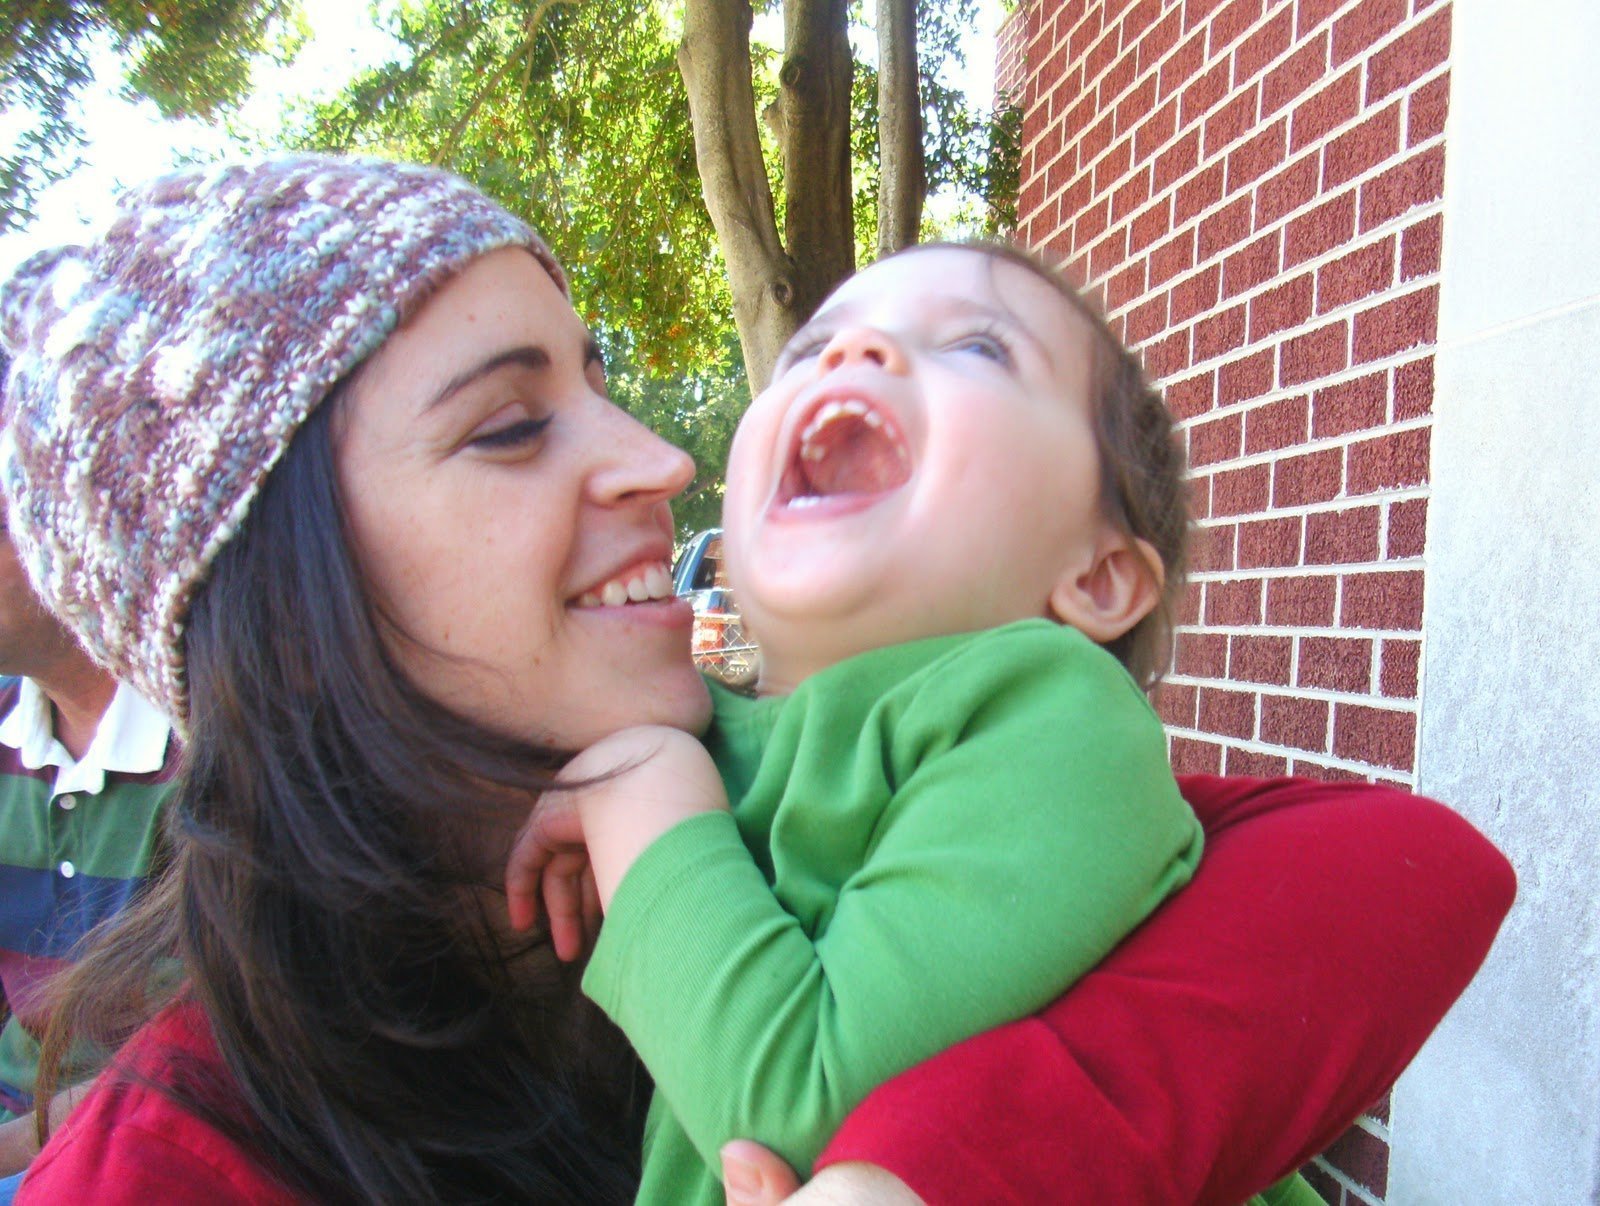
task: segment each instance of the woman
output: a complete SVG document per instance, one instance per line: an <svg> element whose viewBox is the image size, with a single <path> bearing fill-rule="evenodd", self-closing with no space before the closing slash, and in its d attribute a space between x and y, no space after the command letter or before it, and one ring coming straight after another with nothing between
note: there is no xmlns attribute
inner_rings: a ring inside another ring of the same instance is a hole
<svg viewBox="0 0 1600 1206"><path fill-rule="evenodd" d="M458 179L426 168L302 156L171 177L128 195L118 219L93 248L35 257L0 295L11 370L3 479L30 577L106 663L172 712L188 734L187 769L175 799L170 868L157 887L65 980L54 1052L72 1032L114 1044L155 1015L36 1162L18 1200L61 1200L93 1183L98 1201L605 1201L631 1196L645 1089L626 1050L581 998L545 942L518 943L502 925L497 883L512 831L568 753L627 723L704 724L707 698L687 659L689 609L668 597L669 500L689 479L691 464L608 403L596 348L568 302L561 271L532 232ZM1062 1066L1116 1070L1098 1104L1053 1067L1004 1076L1096 1135L1128 1131L1121 1143L977 1159L999 1194L1012 1168L1066 1172L1091 1161L1128 1180L1181 1174L1190 1197L1213 1191L1201 1174L1261 1116L1288 1135L1259 1160L1250 1152L1218 1192L1259 1188L1376 1094L1396 1070L1388 1035L1409 1055L1479 961L1508 902L1503 865L1468 828L1425 805L1387 837L1402 848L1449 836L1470 871L1422 871L1423 897L1467 895L1471 904L1431 912L1424 940L1455 943L1422 1008L1397 1019L1306 1017L1298 992L1283 1017L1339 1055L1336 1083L1358 1082L1354 1103L1311 1081L1232 1076L1220 1094L1159 1067L1201 1041L1254 1069L1308 1050L1233 1021L1152 1010L1165 1035L1107 1034L1088 1059L1060 1002L1043 1023ZM1189 1003L1213 990L1182 982L1187 951L1208 949L1257 982L1280 966L1229 949L1260 932L1232 879L1234 913L1198 914L1150 935ZM870 1100L847 1128L857 1160L889 1165L929 1197L948 1196L923 1140ZM1128 1103L1161 1097L1163 1081L1181 1090L1206 1152L1146 1151ZM1394 977L1405 956L1360 953L1401 920L1385 913L1348 928L1361 977ZM954 1118L997 1082L960 1048L942 1058L973 1091L914 1112ZM1381 856L1361 905L1378 910L1402 872ZM1336 987L1353 969L1302 958L1305 984ZM1322 799L1320 828L1338 837L1349 820ZM1307 850L1315 882L1352 878ZM1204 870L1187 894L1218 907ZM985 1036L1010 1060L1016 1029ZM1281 855L1271 839L1239 850ZM178 957L183 981L156 975Z"/></svg>

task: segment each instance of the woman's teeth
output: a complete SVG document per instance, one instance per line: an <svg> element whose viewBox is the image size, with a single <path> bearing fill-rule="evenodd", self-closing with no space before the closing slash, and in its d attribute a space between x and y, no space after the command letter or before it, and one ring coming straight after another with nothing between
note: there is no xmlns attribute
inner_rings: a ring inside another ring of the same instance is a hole
<svg viewBox="0 0 1600 1206"><path fill-rule="evenodd" d="M578 598L577 605L582 608L617 607L630 602L642 602L666 598L672 595L671 578L665 563L658 563L605 583L599 590L586 592Z"/></svg>

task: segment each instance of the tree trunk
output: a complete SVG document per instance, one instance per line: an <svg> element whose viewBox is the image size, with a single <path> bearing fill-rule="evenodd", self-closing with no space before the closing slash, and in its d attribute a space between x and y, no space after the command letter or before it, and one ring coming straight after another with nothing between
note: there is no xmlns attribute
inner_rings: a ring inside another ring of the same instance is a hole
<svg viewBox="0 0 1600 1206"><path fill-rule="evenodd" d="M777 354L811 309L800 307L796 268L780 241L771 191L762 155L756 115L749 44L752 16L749 0L688 0L677 62L686 88L703 196L727 264L737 326L751 392L756 393L768 383ZM848 106L843 120L848 131Z"/></svg>
<svg viewBox="0 0 1600 1206"><path fill-rule="evenodd" d="M785 239L794 267L794 313L801 322L808 317L833 288L854 270L853 187L850 150L852 56L847 35L849 0L784 0L785 51L774 122L781 150L785 188Z"/></svg>
<svg viewBox="0 0 1600 1206"><path fill-rule="evenodd" d="M877 12L880 185L877 253L880 257L917 242L926 190L916 34L916 0L877 0Z"/></svg>

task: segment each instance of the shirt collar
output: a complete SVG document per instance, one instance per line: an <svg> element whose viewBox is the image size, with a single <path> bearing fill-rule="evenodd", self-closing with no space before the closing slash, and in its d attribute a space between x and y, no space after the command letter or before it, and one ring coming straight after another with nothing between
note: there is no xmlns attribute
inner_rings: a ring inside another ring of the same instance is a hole
<svg viewBox="0 0 1600 1206"><path fill-rule="evenodd" d="M17 749L24 766L32 770L51 765L58 769L53 795L75 790L94 795L103 790L106 773L139 774L156 772L163 764L172 726L166 717L128 685L120 682L83 758L75 761L53 733L51 702L34 681L24 678L20 681L18 703L0 725L0 742Z"/></svg>

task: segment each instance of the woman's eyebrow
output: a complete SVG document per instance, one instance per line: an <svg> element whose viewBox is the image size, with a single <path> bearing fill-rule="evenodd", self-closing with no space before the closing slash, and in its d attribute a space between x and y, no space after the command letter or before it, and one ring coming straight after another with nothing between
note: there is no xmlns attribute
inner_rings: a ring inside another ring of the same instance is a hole
<svg viewBox="0 0 1600 1206"><path fill-rule="evenodd" d="M432 410L472 383L508 366L517 366L535 370L542 370L549 367L551 360L548 350L536 345L522 345L501 352L458 374L445 384L421 409L425 413Z"/></svg>

